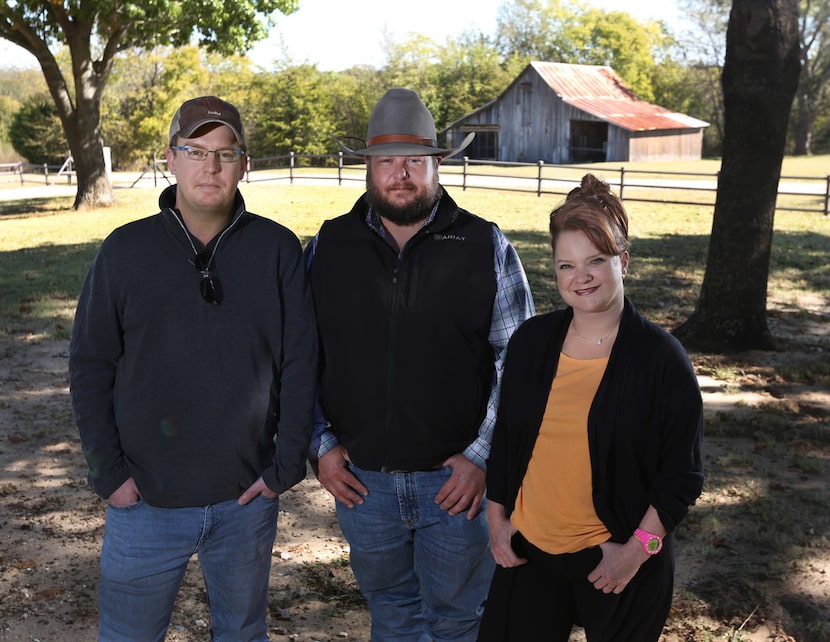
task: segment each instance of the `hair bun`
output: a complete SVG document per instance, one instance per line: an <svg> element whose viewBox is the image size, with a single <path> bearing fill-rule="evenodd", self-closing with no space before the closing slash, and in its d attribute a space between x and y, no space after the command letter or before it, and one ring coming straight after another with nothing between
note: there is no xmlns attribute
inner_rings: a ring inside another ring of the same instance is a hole
<svg viewBox="0 0 830 642"><path fill-rule="evenodd" d="M610 187L608 183L596 177L595 175L589 173L584 175L581 182L581 188L590 194L598 196L601 194L610 194Z"/></svg>
<svg viewBox="0 0 830 642"><path fill-rule="evenodd" d="M611 190L609 184L588 172L581 179L580 186L572 189L568 194L564 202L551 211L550 220L551 239L555 249L556 240L562 231L573 230L586 231L596 246L611 256L628 250L630 244L628 236L628 217L622 202Z"/></svg>

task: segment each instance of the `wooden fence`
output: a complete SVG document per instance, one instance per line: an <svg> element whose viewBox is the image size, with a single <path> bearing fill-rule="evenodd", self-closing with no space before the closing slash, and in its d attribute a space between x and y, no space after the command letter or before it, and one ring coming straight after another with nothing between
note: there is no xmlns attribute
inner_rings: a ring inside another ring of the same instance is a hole
<svg viewBox="0 0 830 642"><path fill-rule="evenodd" d="M521 187L515 187L523 191L534 191L540 196L544 194L565 194L576 185L586 172L591 172L609 183L624 201L714 206L718 182L718 173L689 172L629 169L624 166L611 168L606 165L592 167L588 165L546 165L542 160L535 164L537 171L535 177L523 176ZM827 216L830 212L830 175L824 177L780 176L776 209L783 211L819 212ZM516 167L527 168L534 165L525 163L485 163L464 158L462 171L465 188L472 177L492 176L490 168L499 167L512 168Z"/></svg>
<svg viewBox="0 0 830 642"><path fill-rule="evenodd" d="M532 163L478 161L465 157L461 160L450 159L442 164L441 182L448 186L459 186L463 189L484 189L514 191L564 196L577 185L585 173L591 172L609 183L623 201L714 207L717 191L718 173L710 173L629 169L624 166L609 169L608 165L555 165L542 162ZM351 162L343 153L328 155L293 154L249 159L246 182L281 180L291 183L298 181L336 181L338 185L352 181L365 182L365 166L360 162ZM825 177L805 176L780 176L776 210L830 214L830 175ZM315 171L321 168L337 169L323 173Z"/></svg>
<svg viewBox="0 0 830 642"><path fill-rule="evenodd" d="M442 164L441 177L442 184L469 189L486 189L533 193L537 195L564 195L578 184L583 174L590 172L607 181L623 201L689 205L713 208L717 191L718 173L647 170L586 164L572 165L555 165L542 162L532 163L478 161L465 157L461 159L449 159ZM307 182L312 181L332 181L340 185L351 182L365 183L365 166L357 159L352 159L341 152L336 154L313 155L291 153L287 155L250 158L244 180L249 183L267 181ZM780 176L776 210L830 214L830 175L825 177L805 176ZM71 185L74 172L62 167L55 173L54 167L17 164L0 164L0 175L18 177L22 186L26 180L44 180L48 185L64 174ZM152 179L154 187L162 179L170 184L165 160L154 157L129 187L134 187L144 180Z"/></svg>
<svg viewBox="0 0 830 642"><path fill-rule="evenodd" d="M28 182L43 182L47 185L53 184L63 176L67 177L67 184L72 184L73 178L76 174L71 156L61 165L50 165L46 164L38 165L21 162L0 164L0 176L11 181L19 182L22 187Z"/></svg>

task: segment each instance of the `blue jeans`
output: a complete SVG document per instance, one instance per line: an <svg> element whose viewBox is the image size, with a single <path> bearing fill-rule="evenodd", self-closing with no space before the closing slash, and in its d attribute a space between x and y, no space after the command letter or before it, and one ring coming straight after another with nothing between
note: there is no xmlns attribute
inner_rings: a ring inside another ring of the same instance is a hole
<svg viewBox="0 0 830 642"><path fill-rule="evenodd" d="M236 499L204 507L166 509L152 507L142 501L126 507L108 506L101 560L99 642L163 642L177 594L191 556L197 553L205 582L211 621L211 638L216 641L263 642L268 640L266 620L267 594L272 548L275 537L279 502L261 495L245 506L238 506Z"/></svg>
<svg viewBox="0 0 830 642"><path fill-rule="evenodd" d="M489 536L483 504L474 520L468 520L465 512L452 517L435 503L435 497L452 472L447 468L427 472L391 473L364 471L352 465L351 470L370 491L364 502L351 509L337 502L336 508L341 529L350 547L351 566L361 590L370 605L372 642L475 641L494 565L489 548Z"/></svg>

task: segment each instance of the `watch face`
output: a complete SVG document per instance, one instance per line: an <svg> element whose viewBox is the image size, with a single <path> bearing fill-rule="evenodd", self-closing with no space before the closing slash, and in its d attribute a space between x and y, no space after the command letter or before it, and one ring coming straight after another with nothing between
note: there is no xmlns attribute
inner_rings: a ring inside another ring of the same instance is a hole
<svg viewBox="0 0 830 642"><path fill-rule="evenodd" d="M660 546L660 540L655 537L649 539L646 546L648 551L651 553L655 553L659 550Z"/></svg>

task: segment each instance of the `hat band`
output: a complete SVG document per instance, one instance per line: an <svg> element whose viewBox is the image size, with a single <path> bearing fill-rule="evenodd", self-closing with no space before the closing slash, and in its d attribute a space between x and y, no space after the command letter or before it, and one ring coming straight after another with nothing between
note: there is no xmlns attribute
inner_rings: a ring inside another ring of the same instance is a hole
<svg viewBox="0 0 830 642"><path fill-rule="evenodd" d="M391 134L387 135L376 136L368 139L366 144L367 148L376 145L391 143L408 143L436 147L436 143L433 139L404 134Z"/></svg>

